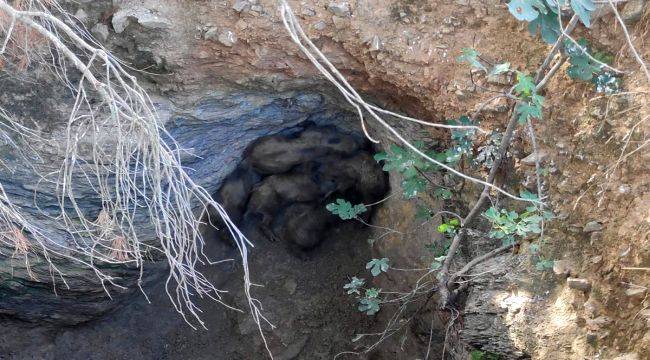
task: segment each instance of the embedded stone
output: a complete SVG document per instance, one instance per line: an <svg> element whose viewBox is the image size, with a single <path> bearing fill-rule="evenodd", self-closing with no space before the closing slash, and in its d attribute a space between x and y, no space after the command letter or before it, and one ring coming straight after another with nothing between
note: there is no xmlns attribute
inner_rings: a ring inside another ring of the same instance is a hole
<svg viewBox="0 0 650 360"><path fill-rule="evenodd" d="M583 232L588 233L590 233L603 230L603 225L600 223L596 221L590 221L584 226L583 231Z"/></svg>
<svg viewBox="0 0 650 360"><path fill-rule="evenodd" d="M250 5L249 1L245 0L238 0L233 4L232 9L239 13L240 13L250 6Z"/></svg>
<svg viewBox="0 0 650 360"><path fill-rule="evenodd" d="M555 260L553 266L553 271L556 275L568 277L574 270L574 264L567 260Z"/></svg>
<svg viewBox="0 0 650 360"><path fill-rule="evenodd" d="M237 43L238 39L236 35L233 31L226 29L220 33L218 37L218 41L225 46L230 47Z"/></svg>
<svg viewBox="0 0 650 360"><path fill-rule="evenodd" d="M625 3L625 5L620 13L620 14L624 22L631 24L637 22L642 16L644 12L646 6L647 0L630 0Z"/></svg>
<svg viewBox="0 0 650 360"><path fill-rule="evenodd" d="M346 17L351 15L351 12L349 3L345 1L341 1L343 2L331 2L328 6L328 10L334 14L334 15L342 17Z"/></svg>
<svg viewBox="0 0 650 360"><path fill-rule="evenodd" d="M314 30L315 29L321 31L325 29L327 25L326 24L324 21L320 21L313 25Z"/></svg>
<svg viewBox="0 0 650 360"><path fill-rule="evenodd" d="M583 292L587 292L591 290L591 284L589 280L582 278L568 278L567 280L567 284L570 288L583 291Z"/></svg>
<svg viewBox="0 0 650 360"><path fill-rule="evenodd" d="M646 288L636 287L632 287L634 288L630 288L625 291L625 295L628 297L635 298L644 298L646 292Z"/></svg>
<svg viewBox="0 0 650 360"><path fill-rule="evenodd" d="M105 42L108 38L109 34L109 30L108 26L102 23L97 23L91 30L92 35L93 35L99 40L103 42Z"/></svg>
<svg viewBox="0 0 650 360"><path fill-rule="evenodd" d="M548 152L540 149L537 153L536 157L534 152L522 159L521 162L522 164L531 166L535 166L537 158L540 164L545 162L549 155Z"/></svg>
<svg viewBox="0 0 650 360"><path fill-rule="evenodd" d="M169 20L154 13L148 9L140 7L134 8L125 8L118 11L113 15L112 22L113 27L117 33L122 33L129 24L130 19L135 19L138 24L148 29L166 29L171 28L171 23Z"/></svg>

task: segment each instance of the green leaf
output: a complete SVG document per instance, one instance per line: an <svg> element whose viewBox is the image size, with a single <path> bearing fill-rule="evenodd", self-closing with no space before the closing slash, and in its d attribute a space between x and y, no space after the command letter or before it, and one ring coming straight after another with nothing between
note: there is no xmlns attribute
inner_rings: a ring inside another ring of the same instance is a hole
<svg viewBox="0 0 650 360"><path fill-rule="evenodd" d="M511 14L520 21L533 21L541 15L547 14L548 10L545 4L542 0L513 0L508 4L508 8Z"/></svg>
<svg viewBox="0 0 650 360"><path fill-rule="evenodd" d="M478 58L480 54L477 50L469 48L462 49L462 55L456 59L460 62L465 62L469 63L472 67L488 72L487 68L480 62Z"/></svg>
<svg viewBox="0 0 650 360"><path fill-rule="evenodd" d="M379 275L383 272L387 272L389 268L389 259L387 258L383 258L381 259L373 259L366 264L366 269L370 269L371 273L375 277Z"/></svg>
<svg viewBox="0 0 650 360"><path fill-rule="evenodd" d="M489 209L484 212L484 216L489 220L493 222L497 222L500 217L500 215L498 211L495 207L490 207Z"/></svg>
<svg viewBox="0 0 650 360"><path fill-rule="evenodd" d="M434 196L439 199L441 199L448 200L452 198L453 194L449 189L439 187L434 190Z"/></svg>
<svg viewBox="0 0 650 360"><path fill-rule="evenodd" d="M402 181L403 194L406 199L411 199L415 197L420 193L424 192L426 189L426 185L427 183L425 179L421 177L412 177Z"/></svg>
<svg viewBox="0 0 650 360"><path fill-rule="evenodd" d="M453 146L442 153L436 154L436 160L452 165L459 161L463 155L471 158L473 146L473 138L475 134L475 130L472 129L468 130L452 130L451 135ZM466 126L473 125L468 116L462 116L457 120L453 119L448 121L448 125L464 125Z"/></svg>
<svg viewBox="0 0 650 360"><path fill-rule="evenodd" d="M565 51L569 58L570 65L566 73L573 79L588 81L593 79L594 74L599 73L601 70L602 65L599 64L590 59L588 55L589 49L586 39L582 38L577 41L577 44L567 38L564 43L565 47Z"/></svg>
<svg viewBox="0 0 650 360"><path fill-rule="evenodd" d="M514 89L516 93L527 97L531 96L534 91L536 87L533 78L521 72L517 72L517 83Z"/></svg>
<svg viewBox="0 0 650 360"><path fill-rule="evenodd" d="M596 9L594 2L591 0L571 0L571 7L578 16L581 21L586 27L590 27L590 22L591 12Z"/></svg>
<svg viewBox="0 0 650 360"><path fill-rule="evenodd" d="M360 295L359 289L364 285L365 281L364 279L360 279L356 277L352 277L350 283L344 285L343 289L347 290L347 294L355 294Z"/></svg>
<svg viewBox="0 0 650 360"><path fill-rule="evenodd" d="M388 159L388 154L385 152L377 152L373 157L375 160L375 161L379 162Z"/></svg>
<svg viewBox="0 0 650 360"><path fill-rule="evenodd" d="M516 242L516 241L514 237L515 236L509 235L502 239L502 246L510 246L515 244Z"/></svg>
<svg viewBox="0 0 650 360"><path fill-rule="evenodd" d="M430 270L434 271L440 269L442 267L442 263L434 260L431 264L430 266Z"/></svg>
<svg viewBox="0 0 650 360"><path fill-rule="evenodd" d="M520 196L521 198L526 200L537 201L539 200L536 194L534 194L527 190L524 190L520 192Z"/></svg>
<svg viewBox="0 0 650 360"><path fill-rule="evenodd" d="M528 29L532 36L536 36L538 32L539 32L543 41L549 44L554 44L560 36L561 32L558 20L557 15L550 12L546 14L541 14L534 20L529 23Z"/></svg>
<svg viewBox="0 0 650 360"><path fill-rule="evenodd" d="M554 265L554 261L552 260L545 260L543 259L536 263L536 269L539 271L543 271L547 270L552 269Z"/></svg>
<svg viewBox="0 0 650 360"><path fill-rule="evenodd" d="M519 116L518 120L519 124L524 124L530 118L535 118L540 119L542 116L542 110L541 106L530 103L522 103L517 106L516 110Z"/></svg>
<svg viewBox="0 0 650 360"><path fill-rule="evenodd" d="M508 4L508 8L510 12L517 20L522 21L532 21L538 17L539 13L533 5L533 1L523 0L513 0Z"/></svg>
<svg viewBox="0 0 650 360"><path fill-rule="evenodd" d="M326 209L335 215L337 215L343 220L348 220L356 218L360 214L365 212L368 210L364 204L358 204L353 206L351 203L343 199L337 199L335 203L331 203L326 205Z"/></svg>
<svg viewBox="0 0 650 360"><path fill-rule="evenodd" d="M366 298L376 298L379 296L380 290L379 290L375 288L371 288L366 290L365 295Z"/></svg>
<svg viewBox="0 0 650 360"><path fill-rule="evenodd" d="M364 298L360 300L360 305L358 306L358 310L362 312L364 312L368 315L373 315L377 313L380 309L380 302L378 299L374 298Z"/></svg>
<svg viewBox="0 0 650 360"><path fill-rule="evenodd" d="M455 218L452 219L446 222L444 222L437 227L437 231L441 233L451 235L456 233L456 231L460 226L460 222Z"/></svg>
<svg viewBox="0 0 650 360"><path fill-rule="evenodd" d="M510 65L509 61L505 63L498 64L491 70L489 75L494 76L504 73L508 71L509 71Z"/></svg>
<svg viewBox="0 0 650 360"><path fill-rule="evenodd" d="M571 64L567 70L567 74L568 74L570 78L575 79L586 81L590 81L593 77L594 73L599 71L600 67L593 64L590 59L586 56L582 57L575 57L570 59L570 64Z"/></svg>

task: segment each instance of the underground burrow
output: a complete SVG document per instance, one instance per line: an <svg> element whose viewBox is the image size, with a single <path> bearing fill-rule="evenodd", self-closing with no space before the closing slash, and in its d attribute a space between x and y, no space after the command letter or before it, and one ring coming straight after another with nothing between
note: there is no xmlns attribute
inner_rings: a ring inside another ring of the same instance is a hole
<svg viewBox="0 0 650 360"><path fill-rule="evenodd" d="M248 147L240 164L227 178L214 196L247 237L257 241L277 242L295 254L314 251L327 235L328 230L341 224L341 219L326 210L326 205L336 199L345 199L355 204L370 204L379 201L388 191L387 175L372 157L373 149L365 139L356 133L345 133L332 126L325 127L308 124L285 130L278 134L260 138ZM226 241L229 235L226 231L219 231L219 238ZM368 220L370 213L365 213L362 220ZM218 215L213 212L209 218L217 219Z"/></svg>
<svg viewBox="0 0 650 360"><path fill-rule="evenodd" d="M238 166L224 181L214 197L226 210L233 221L254 245L249 263L255 281L264 285L254 289L255 295L263 304L270 322L278 327L269 335L269 348L281 358L294 358L291 354L301 354L297 358L330 358L339 352L348 349L352 338L372 325L373 319L359 312L353 298L348 296L342 288L352 275L360 271L371 256L368 241L372 234L367 224L372 221L372 211L361 214L359 221L344 221L327 210L326 205L338 199L345 199L354 204L373 204L385 197L389 189L387 174L373 158L375 150L360 132L343 131L333 126L319 126L308 122L276 134L259 138L247 147ZM263 348L255 325L248 315L234 316L235 337L231 342L249 341L256 345L247 352L236 350L228 356L240 354L245 358L263 358ZM221 265L222 272L213 274L226 282L216 282L226 289L234 289L230 296L233 303L244 305L237 262ZM214 221L215 228L206 240L212 241L212 251L224 258L237 253L228 233L219 222ZM213 213L209 219L218 218Z"/></svg>

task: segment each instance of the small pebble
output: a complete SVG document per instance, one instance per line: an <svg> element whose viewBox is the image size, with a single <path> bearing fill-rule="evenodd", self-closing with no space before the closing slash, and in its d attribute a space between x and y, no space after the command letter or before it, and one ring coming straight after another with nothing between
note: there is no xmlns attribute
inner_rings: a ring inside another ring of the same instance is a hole
<svg viewBox="0 0 650 360"><path fill-rule="evenodd" d="M218 41L225 46L230 47L237 43L238 39L235 33L229 30L225 30L220 33L218 37Z"/></svg>
<svg viewBox="0 0 650 360"><path fill-rule="evenodd" d="M587 292L591 290L591 284L589 280L581 278L568 278L567 280L567 284L570 288L580 290L584 292Z"/></svg>
<svg viewBox="0 0 650 360"><path fill-rule="evenodd" d="M345 1L342 1L338 2L331 2L328 6L328 10L337 16L344 17L350 16L351 13L349 3Z"/></svg>
<svg viewBox="0 0 650 360"><path fill-rule="evenodd" d="M590 221L584 226L583 230L585 233L589 233L603 230L603 225L600 223L596 221Z"/></svg>

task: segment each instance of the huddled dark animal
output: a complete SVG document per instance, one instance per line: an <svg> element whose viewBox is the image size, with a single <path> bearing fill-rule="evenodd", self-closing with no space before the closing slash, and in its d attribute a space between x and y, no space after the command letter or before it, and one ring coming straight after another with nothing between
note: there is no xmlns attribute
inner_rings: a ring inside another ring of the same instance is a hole
<svg viewBox="0 0 650 360"><path fill-rule="evenodd" d="M325 205L339 196L358 203L370 203L379 200L389 189L386 175L372 157L368 145L355 136L341 133L335 127L311 127L291 135L274 135L261 138L247 149L244 161L225 181L215 196L243 232L252 239L263 238L273 241L285 241L293 247L304 250L313 248L321 242L327 229L339 220L325 209Z"/></svg>

